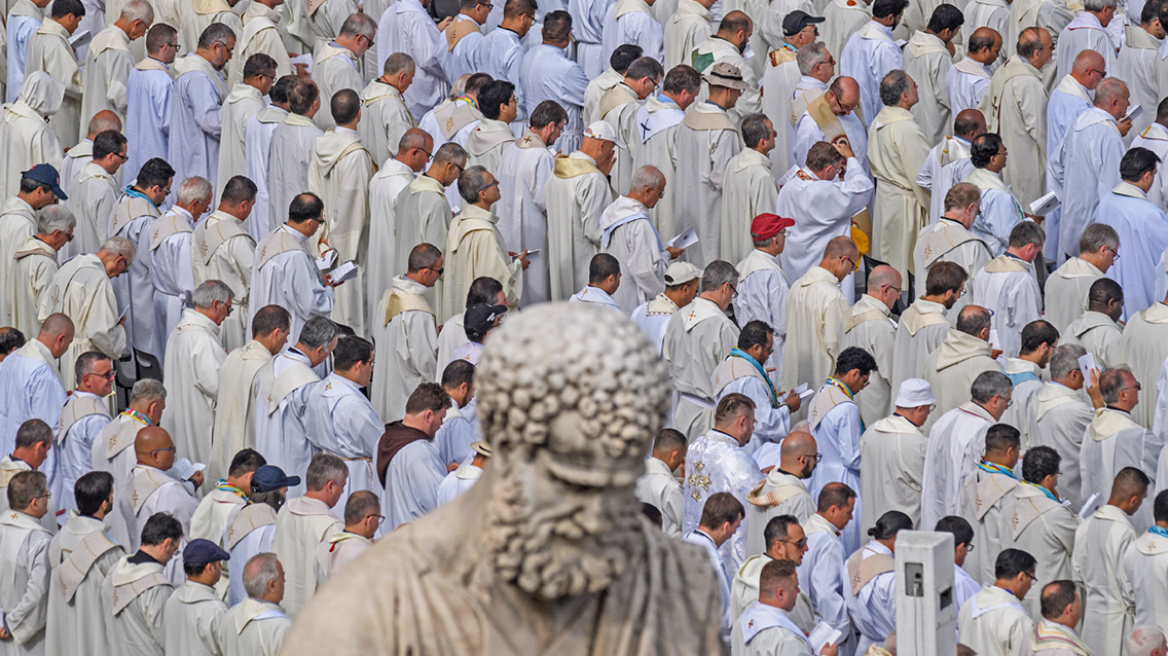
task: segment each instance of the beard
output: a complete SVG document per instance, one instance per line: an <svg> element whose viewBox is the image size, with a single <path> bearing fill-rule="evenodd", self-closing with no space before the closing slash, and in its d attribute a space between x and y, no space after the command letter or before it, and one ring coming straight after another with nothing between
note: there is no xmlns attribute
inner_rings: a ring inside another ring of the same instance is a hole
<svg viewBox="0 0 1168 656"><path fill-rule="evenodd" d="M559 484L562 489L551 508L538 508L524 483L531 476L548 476L530 463L516 463L505 466L502 462L494 462L502 471L487 510L486 543L498 576L528 593L550 600L586 592L596 593L604 590L621 576L628 564L645 548L641 538L640 505L633 496L610 488L591 488Z"/></svg>

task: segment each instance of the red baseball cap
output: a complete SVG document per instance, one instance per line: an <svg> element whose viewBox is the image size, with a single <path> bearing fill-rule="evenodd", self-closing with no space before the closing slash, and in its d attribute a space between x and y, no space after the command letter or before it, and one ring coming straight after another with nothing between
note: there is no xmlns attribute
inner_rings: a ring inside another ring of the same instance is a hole
<svg viewBox="0 0 1168 656"><path fill-rule="evenodd" d="M753 219L750 232L752 240L757 241L765 241L770 239L786 228L795 225L795 221L790 218L781 217L775 214L764 213L757 216Z"/></svg>

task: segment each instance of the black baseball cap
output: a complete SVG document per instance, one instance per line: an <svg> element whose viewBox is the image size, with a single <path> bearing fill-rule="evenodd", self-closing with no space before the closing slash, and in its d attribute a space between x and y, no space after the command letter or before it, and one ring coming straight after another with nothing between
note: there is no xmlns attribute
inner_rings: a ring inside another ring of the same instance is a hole
<svg viewBox="0 0 1168 656"><path fill-rule="evenodd" d="M21 173L22 178L27 178L48 186L59 200L68 200L67 196L60 187L60 176L58 171L50 164L38 164L31 169Z"/></svg>
<svg viewBox="0 0 1168 656"><path fill-rule="evenodd" d="M298 476L287 476L281 468L271 465L265 465L257 469L253 475L251 481L252 491L257 492L266 492L278 489L282 487L293 487L299 484L302 479Z"/></svg>
<svg viewBox="0 0 1168 656"><path fill-rule="evenodd" d="M799 33L807 26L825 22L825 18L812 16L801 10L796 10L788 14L784 17L782 25L784 36L793 36Z"/></svg>

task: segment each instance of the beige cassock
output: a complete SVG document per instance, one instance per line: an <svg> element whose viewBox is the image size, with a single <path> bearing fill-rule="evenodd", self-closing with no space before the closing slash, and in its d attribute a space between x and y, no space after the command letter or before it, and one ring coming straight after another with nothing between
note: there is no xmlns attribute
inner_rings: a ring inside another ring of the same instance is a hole
<svg viewBox="0 0 1168 656"><path fill-rule="evenodd" d="M214 635L213 627L221 615L227 611L227 606L219 597L213 587L188 580L172 593L164 606L165 652L168 656L218 656L220 650Z"/></svg>
<svg viewBox="0 0 1168 656"><path fill-rule="evenodd" d="M596 162L586 154L576 151L567 156L556 156L553 172L544 189L547 212L548 261L550 266L550 300L565 301L587 284L589 265L592 258L599 250L602 229L600 220L605 208L613 202L612 191L606 178L596 167Z"/></svg>
<svg viewBox="0 0 1168 656"><path fill-rule="evenodd" d="M1010 3L1008 22L1008 35L1003 35L1004 39L1002 50L1007 57L1015 57L1018 37L1023 29L1034 26L1047 29L1057 44L1057 37L1067 25L1083 8L1080 0L1017 0ZM1052 56L1051 64L1056 64L1050 71L1049 87L1055 80L1057 64ZM1042 70L1045 73L1049 65Z"/></svg>
<svg viewBox="0 0 1168 656"><path fill-rule="evenodd" d="M754 249L749 230L754 217L764 213L774 213L777 207L778 189L772 174L771 161L767 156L753 149L745 149L729 161L725 173L721 202L720 259L733 263L741 262Z"/></svg>
<svg viewBox="0 0 1168 656"><path fill-rule="evenodd" d="M690 56L694 49L714 32L713 15L710 11L694 0L678 0L675 11L668 15L663 22L664 32L664 69L670 70L680 64L692 65ZM662 14L658 14L660 20Z"/></svg>
<svg viewBox="0 0 1168 656"><path fill-rule="evenodd" d="M894 334L892 351L894 355L889 376L891 394L888 412L895 411L895 397L902 383L909 378L922 378L924 363L929 354L943 342L948 333L949 325L947 317L947 311L944 305L926 300L919 297L901 315Z"/></svg>
<svg viewBox="0 0 1168 656"><path fill-rule="evenodd" d="M10 481L16 474L26 471L32 471L31 467L23 461L7 456L0 460L0 514L10 510L7 497L7 488ZM45 516L40 519L40 524L52 535L57 532L56 512L55 503L50 499L48 509ZM16 352L23 356L36 357L26 348L22 348ZM34 341L30 344L40 344ZM47 352L43 355L48 356Z"/></svg>
<svg viewBox="0 0 1168 656"><path fill-rule="evenodd" d="M1162 59L1159 54L1160 40L1138 25L1124 25L1124 42L1112 69L1112 74L1117 78L1128 82L1131 104L1150 107L1157 104L1160 98L1158 78L1158 72L1162 67ZM1130 146L1136 137L1154 122L1155 117L1148 114L1141 114L1133 119L1128 135L1124 137L1125 146ZM1139 20L1133 16L1130 22L1135 23Z"/></svg>
<svg viewBox="0 0 1168 656"><path fill-rule="evenodd" d="M235 175L247 176L246 144L245 140L247 124L253 115L264 109L264 99L258 88L240 82L233 86L230 93L225 96L220 112L221 122L220 148L217 171L218 181L212 181L217 192L216 196L221 197L227 183ZM248 221L261 219L259 217L249 217Z"/></svg>
<svg viewBox="0 0 1168 656"><path fill-rule="evenodd" d="M16 286L20 283L15 278L15 254L30 239L34 238L37 231L36 222L36 211L27 203L15 195L6 200L0 214L0 289L3 293L0 303L0 322L11 327ZM26 339L35 338L36 333L25 333Z"/></svg>
<svg viewBox="0 0 1168 656"><path fill-rule="evenodd" d="M269 204L269 232L276 230L288 220L289 208L296 195L308 189L307 171L316 139L324 133L309 117L291 113L272 132L270 144L268 178Z"/></svg>
<svg viewBox="0 0 1168 656"><path fill-rule="evenodd" d="M909 111L893 106L885 106L871 123L868 156L873 175L878 182L874 204L871 252L875 258L896 268L906 281L912 268L912 258L919 230L927 223L931 195L916 182L917 174L927 158L932 145Z"/></svg>
<svg viewBox="0 0 1168 656"><path fill-rule="evenodd" d="M79 136L88 134L88 125L93 116L103 110L113 111L124 122L126 117L128 77L136 61L130 51L130 38L120 27L110 26L95 35L89 47L84 68L81 75L82 88L92 90L82 96L78 126Z"/></svg>
<svg viewBox="0 0 1168 656"><path fill-rule="evenodd" d="M794 130L792 119L792 101L796 88L801 78L795 58L795 50L788 44L784 43L776 49L770 52L765 60L765 67L761 72L761 82L763 91L762 102L763 111L771 121L776 132L775 146L768 156L773 170L784 173L795 163L792 157Z"/></svg>
<svg viewBox="0 0 1168 656"><path fill-rule="evenodd" d="M910 111L930 144L937 143L952 131L953 120L947 86L948 72L954 61L943 41L938 37L923 31L917 31L904 49L903 69L918 85L919 101Z"/></svg>
<svg viewBox="0 0 1168 656"><path fill-rule="evenodd" d="M466 141L465 147L468 153L467 166L481 165L494 176L498 177L504 151L509 143L515 142L514 135L509 124L484 117L479 122L478 126L472 130Z"/></svg>
<svg viewBox="0 0 1168 656"><path fill-rule="evenodd" d="M222 616L216 627L216 637L223 651L223 656L277 656L285 636L292 623L277 604L248 597L232 608Z"/></svg>
<svg viewBox="0 0 1168 656"><path fill-rule="evenodd" d="M12 276L9 281L11 287L11 325L21 331L28 339L38 334L41 323L38 318L38 311L52 280L58 269L57 252L51 246L35 238L30 238L16 251Z"/></svg>
<svg viewBox="0 0 1168 656"><path fill-rule="evenodd" d="M61 188L65 191L67 196L72 197L75 180L78 174L85 165L93 161L93 141L83 138L78 144L65 153L61 168L59 170L61 181Z"/></svg>
<svg viewBox="0 0 1168 656"><path fill-rule="evenodd" d="M1123 557L1129 546L1138 537L1127 515L1116 506L1105 505L1080 524L1075 535L1072 562L1075 581L1085 586L1087 593L1083 601L1084 610L1081 636L1094 654L1120 654L1124 640L1133 627L1134 611L1124 600L1123 593L1126 586Z"/></svg>
<svg viewBox="0 0 1168 656"><path fill-rule="evenodd" d="M99 433L92 446L92 463L94 471L104 471L110 473L114 480L112 497L115 501L122 498L122 488L137 463L136 454L133 446L138 432L150 424L124 413L116 416ZM131 544L128 519L123 512L123 505L115 502L111 510L104 519L110 537L120 545L127 547Z"/></svg>
<svg viewBox="0 0 1168 656"><path fill-rule="evenodd" d="M997 555L1002 549L1002 532L1004 508L1008 495L1019 485L1016 479L1004 474L987 472L977 467L965 482L961 492L961 516L969 522L974 530L974 539L977 549L967 557L963 569L975 580L983 584L992 584L995 579L995 564Z"/></svg>
<svg viewBox="0 0 1168 656"><path fill-rule="evenodd" d="M105 534L102 521L89 516L72 515L49 546L49 561L53 568L49 590L48 624L55 628L46 635L45 656L72 656L83 653L95 656L112 656L118 652L110 641L108 621L103 611L102 587L105 577L125 552Z"/></svg>
<svg viewBox="0 0 1168 656"><path fill-rule="evenodd" d="M268 7L258 2L249 2L242 18L242 34L237 33L238 39L232 58L228 61L227 84L232 86L243 81L243 68L249 58L255 54L266 54L276 61L276 78L296 73L284 43L284 30L280 27L285 20L280 11Z"/></svg>
<svg viewBox="0 0 1168 656"><path fill-rule="evenodd" d="M336 38L339 34L344 21L351 15L357 12L357 3L353 0L324 0L307 6L306 11L302 15L307 24L308 31L315 36L315 47L312 40L306 41L310 52L320 47L324 41ZM380 20L379 14L373 20Z"/></svg>
<svg viewBox="0 0 1168 656"><path fill-rule="evenodd" d="M1128 364L1143 389L1149 390L1131 413L1135 421L1146 428L1152 427L1155 404L1152 400L1152 390L1156 389L1160 366L1168 355L1168 305L1159 302L1129 318L1121 337L1114 345L1110 358L1114 364Z"/></svg>
<svg viewBox="0 0 1168 656"><path fill-rule="evenodd" d="M711 380L715 368L728 356L737 343L739 329L714 302L699 296L671 316L666 326L663 348L663 357L670 367L674 390L681 394L673 420L673 426L692 440L704 435L713 424L714 396Z"/></svg>
<svg viewBox="0 0 1168 656"><path fill-rule="evenodd" d="M646 473L638 478L635 488L635 494L638 500L653 506L659 510L663 519L662 532L671 537L680 538L684 505L682 484L663 461L650 457L645 460Z"/></svg>
<svg viewBox="0 0 1168 656"><path fill-rule="evenodd" d="M83 92L81 73L73 50L69 43L70 33L60 24L50 18L46 18L29 41L25 61L25 81L34 72L44 72L65 84L65 93L59 109L49 119L49 126L58 137L61 147L70 148L78 143L81 107Z"/></svg>
<svg viewBox="0 0 1168 656"><path fill-rule="evenodd" d="M311 77L319 85L322 108L313 118L319 129L326 130L335 126L331 113L323 109L337 91L348 88L360 94L364 88L364 83L355 54L350 50L331 42L321 42L315 52Z"/></svg>
<svg viewBox="0 0 1168 656"><path fill-rule="evenodd" d="M334 533L343 529L343 524L322 501L303 496L291 500L279 510L272 547L284 569L286 580L285 594L282 605L289 616L294 618L316 591L315 561L316 547Z"/></svg>
<svg viewBox="0 0 1168 656"><path fill-rule="evenodd" d="M220 327L219 340L226 352L240 347L246 342L245 329L249 315L249 300L255 255L256 243L237 218L217 209L205 219L196 224L192 237L191 251L194 280L196 287L209 280L218 280L228 285L233 293L232 312Z"/></svg>
<svg viewBox="0 0 1168 656"><path fill-rule="evenodd" d="M360 121L357 128L362 143L369 151L375 163L384 163L396 156L400 141L405 132L416 126L416 121L402 99L400 92L395 88L375 78L361 93L363 103Z"/></svg>
<svg viewBox="0 0 1168 656"><path fill-rule="evenodd" d="M961 310L973 300L973 280L976 272L993 258L992 252L984 242L967 229L960 222L942 217L935 222L922 228L914 253L915 273L917 282L927 280L928 271L937 261L949 261L960 265L967 274L964 293L948 311L947 316L951 325L955 326Z"/></svg>
<svg viewBox="0 0 1168 656"><path fill-rule="evenodd" d="M5 512L0 519L0 576L5 583L0 589L0 604L5 610L4 626L12 636L4 642L5 655L29 654L34 655L43 653L46 636L46 624L48 612L48 588L50 581L49 548L52 536L35 517L20 512Z"/></svg>
<svg viewBox="0 0 1168 656"><path fill-rule="evenodd" d="M73 212L76 221L75 242L69 245L70 252L95 254L110 236L111 219L118 204L119 192L115 178L103 167L91 161L82 167L73 182L73 187L66 202L67 207Z"/></svg>
<svg viewBox="0 0 1168 656"><path fill-rule="evenodd" d="M1132 541L1124 554L1122 563L1123 575L1121 580L1125 583L1124 600L1136 609L1134 621L1136 626L1147 625L1163 626L1168 624L1168 555L1168 537L1147 532Z"/></svg>
<svg viewBox="0 0 1168 656"><path fill-rule="evenodd" d="M400 275L406 273L409 255L413 248L422 243L428 243L441 250L447 241L449 227L452 222L453 214L445 194L445 189L439 181L425 174L417 176L399 195L394 206L396 234L395 262ZM440 278L435 285L423 293L431 307L442 307L444 283ZM376 312L374 317L381 316Z"/></svg>
<svg viewBox="0 0 1168 656"><path fill-rule="evenodd" d="M829 0L823 10L825 21L822 27L822 38L830 53L837 57L841 55L844 47L852 35L857 32L872 19L870 6L866 3L853 0ZM865 117L869 123L872 117Z"/></svg>
<svg viewBox="0 0 1168 656"><path fill-rule="evenodd" d="M1076 530L1081 520L1073 511L1047 496L1042 487L1023 482L1018 484L1005 500L1000 519L999 535L1002 549L1019 549L1033 555L1038 562L1032 587L1040 591L1049 582L1073 579L1071 560ZM1026 596L1022 603L1032 617L1041 617L1040 594Z"/></svg>
<svg viewBox="0 0 1168 656"><path fill-rule="evenodd" d="M203 31L212 24L220 23L228 26L237 38L242 34L243 29L242 22L239 15L235 13L225 0L192 0L188 2L180 2L180 20L179 31L180 49L185 52L196 52L199 38Z"/></svg>
<svg viewBox="0 0 1168 656"><path fill-rule="evenodd" d="M1143 470L1153 481L1148 490L1157 490L1155 478L1158 470L1158 464L1164 444L1164 436L1162 432L1158 434L1144 428L1134 421L1135 417L1121 410L1105 407L1095 410L1092 421L1085 432L1081 448L1080 470L1083 497L1087 498L1094 493L1098 493L1101 499L1108 499L1115 476L1125 467L1133 467ZM1144 504L1132 516L1130 521L1137 531L1146 531L1153 523L1152 504Z"/></svg>
<svg viewBox="0 0 1168 656"><path fill-rule="evenodd" d="M701 269L720 256L722 198L726 172L730 161L742 150L742 141L729 115L715 104L695 102L688 110L676 134L675 178L673 182L674 229L679 233L691 227L695 228L699 242L687 248L684 258Z"/></svg>
<svg viewBox="0 0 1168 656"><path fill-rule="evenodd" d="M766 478L746 494L746 524L747 530L745 552L748 557L765 553L765 528L771 519L784 515L792 515L801 523L805 522L816 512L817 504L808 491L806 483L795 476L784 472L777 467L769 471Z"/></svg>
<svg viewBox="0 0 1168 656"><path fill-rule="evenodd" d="M773 559L764 553L748 557L731 582L731 621L736 623L744 610L759 598L759 584L763 567ZM814 629L816 624L814 613L810 599L802 588L798 594L795 608L787 614L794 624L806 633ZM768 656L772 656L775 652L763 651ZM807 582L800 582L800 586L808 586Z"/></svg>
<svg viewBox="0 0 1168 656"><path fill-rule="evenodd" d="M369 232L370 250L377 256L369 259L365 275L367 304L371 325L376 315L376 308L384 291L392 285L393 278L399 274L396 262L396 230L395 203L402 190L411 184L416 175L408 166L396 160L387 160L369 182L370 228ZM405 272L404 262L401 273Z"/></svg>
<svg viewBox="0 0 1168 656"><path fill-rule="evenodd" d="M937 406L922 429L927 433L938 417L969 400L972 383L984 371L1001 371L1001 365L991 357L992 348L989 342L951 328L944 341L925 360L922 376L931 386L937 401Z"/></svg>
<svg viewBox="0 0 1168 656"><path fill-rule="evenodd" d="M189 458L193 462L208 463L212 456L212 432L215 409L219 394L220 368L227 355L220 341L220 327L209 318L193 309L186 309L179 323L168 338L164 367L168 394L162 425L172 436L179 457Z"/></svg>
<svg viewBox="0 0 1168 656"><path fill-rule="evenodd" d="M46 123L47 117L60 110L66 86L49 75L32 73L27 75L16 102L4 105L0 127L0 180L3 185L2 194L6 200L18 193L22 173L41 163L48 163L60 171L63 163L62 145L57 136Z"/></svg>
<svg viewBox="0 0 1168 656"><path fill-rule="evenodd" d="M110 625L109 638L117 653L127 656L163 656L165 636L164 609L169 598L174 592L174 588L163 574L164 565L156 562L133 564L127 562L128 556L122 556L103 581L103 604L106 618Z"/></svg>
<svg viewBox="0 0 1168 656"><path fill-rule="evenodd" d="M80 255L64 264L54 276L40 306L37 319L43 322L51 314L61 312L73 320L75 329L74 339L60 360L62 383L66 389L75 389L74 366L77 359L84 352L96 350L115 360L120 359L127 346L125 329L119 323L119 314L114 290L102 261L95 255Z"/></svg>
<svg viewBox="0 0 1168 656"><path fill-rule="evenodd" d="M930 530L934 527L920 526L921 494L928 440L913 423L900 415L892 415L874 422L860 440L860 454L862 463L860 496L864 501L861 534L865 534L884 513L895 510L905 513L920 530Z"/></svg>
<svg viewBox="0 0 1168 656"><path fill-rule="evenodd" d="M863 419L873 422L885 415L896 394L890 383L891 373L893 369L895 337L897 326L889 317L890 307L865 293L856 303L845 311L839 326L838 347L840 352L850 347L859 347L876 359L877 369L872 371L867 387L855 395L855 400Z"/></svg>
<svg viewBox="0 0 1168 656"><path fill-rule="evenodd" d="M211 481L218 480L207 476L207 485L211 487L191 517L188 540L206 539L222 548L226 548L224 537L226 527L238 512L248 504L247 499L231 489L220 489ZM223 571L219 582L213 588L218 599L226 599L230 576L229 561L222 561Z"/></svg>
<svg viewBox="0 0 1168 656"><path fill-rule="evenodd" d="M1103 276L1103 272L1089 262L1076 257L1071 257L1051 275L1047 277L1044 290L1046 311L1044 318L1057 328L1061 335L1066 335L1067 327L1082 316L1088 309L1087 295L1092 284Z"/></svg>
<svg viewBox="0 0 1168 656"><path fill-rule="evenodd" d="M370 397L375 409L386 423L403 418L407 400L419 384L435 380L437 367L437 333L434 310L425 297L426 289L423 285L400 275L384 293L374 316L372 336L376 347L376 359L380 364L374 369Z"/></svg>
<svg viewBox="0 0 1168 656"><path fill-rule="evenodd" d="M806 382L812 390L833 373L835 360L840 351L839 328L848 306L835 275L819 266L814 266L792 285L787 300L787 335L784 350L782 389L791 390ZM791 417L793 424L806 417L806 407Z"/></svg>
<svg viewBox="0 0 1168 656"><path fill-rule="evenodd" d="M634 167L635 148L641 143L638 137L640 130L637 124L637 115L642 103L637 94L622 81L602 97L598 106L598 116L612 126L625 147L617 146L614 165L609 176L614 191L618 196L629 193Z"/></svg>
<svg viewBox="0 0 1168 656"><path fill-rule="evenodd" d="M1016 656L1030 639L1034 623L1014 593L992 585L988 585L969 599L959 612L958 627L962 643L971 648L980 656Z"/></svg>
<svg viewBox="0 0 1168 656"><path fill-rule="evenodd" d="M322 198L330 235L329 244L338 253L337 264L351 261L358 265L356 277L335 288L335 303L332 315L333 320L353 329L358 336L369 335L365 291L364 270L368 260L369 228L370 223L369 190L370 180L377 170L377 166L355 131L344 128L333 128L317 139L308 173L308 189Z"/></svg>
<svg viewBox="0 0 1168 656"><path fill-rule="evenodd" d="M499 217L492 212L467 203L460 214L454 219L444 249L446 271L444 275L447 287L440 321L443 322L465 310L467 296L474 280L480 277L493 278L501 283L509 307L516 307L521 295L523 274L522 264L518 259L512 260L497 226Z"/></svg>
<svg viewBox="0 0 1168 656"><path fill-rule="evenodd" d="M1111 367L1113 363L1121 363L1115 357L1115 348L1123 333L1124 327L1103 313L1086 311L1060 334L1060 343L1075 344L1082 346L1095 357L1096 362L1102 370Z"/></svg>
<svg viewBox="0 0 1168 656"><path fill-rule="evenodd" d="M320 543L316 548L314 565L318 589L323 586L332 576L361 555L372 546L372 542L366 538L357 534L339 530Z"/></svg>
<svg viewBox="0 0 1168 656"><path fill-rule="evenodd" d="M1080 451L1084 433L1095 415L1090 406L1084 403L1078 392L1058 383L1045 383L1035 394L1031 405L1032 413L1029 419L1030 447L1047 446L1055 449L1061 457L1062 474L1058 486L1060 496L1071 503L1070 508L1077 513L1085 499L1082 493L1080 466Z"/></svg>
<svg viewBox="0 0 1168 656"><path fill-rule="evenodd" d="M599 119L598 113L601 100L606 93L624 80L624 76L616 71L610 66L590 82L585 91L582 113L582 119L586 126ZM654 3L652 10L660 9L660 5Z"/></svg>
<svg viewBox="0 0 1168 656"><path fill-rule="evenodd" d="M1001 177L1023 207L1027 207L1044 194L1046 155L1046 129L1048 93L1040 72L1027 61L1018 57L1012 57L995 72L979 107L985 117L988 131L999 133L1008 152L1015 153Z"/></svg>
<svg viewBox="0 0 1168 656"><path fill-rule="evenodd" d="M250 402L250 394L255 376L261 367L273 358L266 347L253 339L243 346L229 353L223 361L219 370L219 395L215 413L212 435L212 452L205 478L208 484L226 477L232 457L244 448L256 448L254 410Z"/></svg>
<svg viewBox="0 0 1168 656"><path fill-rule="evenodd" d="M675 162L677 158L676 133L685 114L673 100L662 95L649 97L637 114L639 144L634 150L634 169L649 165L655 166L665 176L667 183L666 192L649 214L661 237L668 240L679 234L674 222L674 196L672 187L676 180Z"/></svg>

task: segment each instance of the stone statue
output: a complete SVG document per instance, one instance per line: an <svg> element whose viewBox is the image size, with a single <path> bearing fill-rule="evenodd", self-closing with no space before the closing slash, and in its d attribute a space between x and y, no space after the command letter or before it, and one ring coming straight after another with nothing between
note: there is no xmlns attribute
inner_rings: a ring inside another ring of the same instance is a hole
<svg viewBox="0 0 1168 656"><path fill-rule="evenodd" d="M495 453L475 488L420 520L400 527L331 580L299 615L283 646L282 656L385 654L400 656L642 656L719 655L727 651L720 638L721 595L707 556L702 550L665 536L644 517L633 491L648 448L668 408L670 387L666 369L639 327L607 309L584 304L542 304L514 316L492 333L475 378L484 437Z"/></svg>

